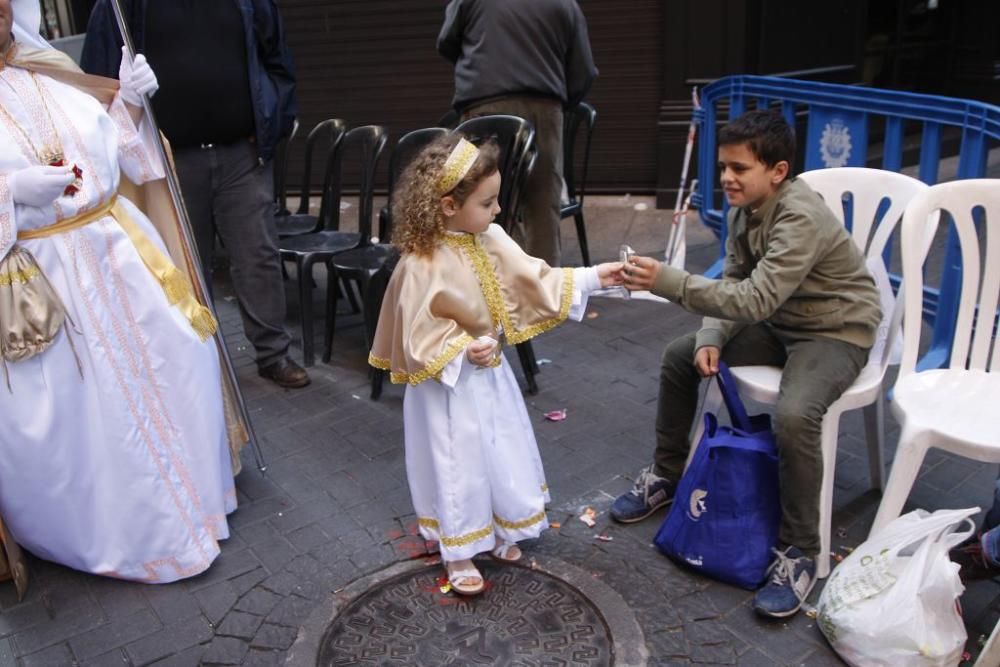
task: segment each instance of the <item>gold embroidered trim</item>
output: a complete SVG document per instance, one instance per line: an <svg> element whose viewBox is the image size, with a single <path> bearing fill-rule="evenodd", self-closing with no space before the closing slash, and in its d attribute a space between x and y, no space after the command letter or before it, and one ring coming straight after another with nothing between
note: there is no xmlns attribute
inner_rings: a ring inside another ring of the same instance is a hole
<svg viewBox="0 0 1000 667"><path fill-rule="evenodd" d="M394 384L405 384L416 385L431 378L439 379L445 366L473 340L469 334L464 333L447 346L445 350L422 369L414 373L392 371L390 360L369 355L369 363L376 368L390 371L390 382Z"/></svg>
<svg viewBox="0 0 1000 667"><path fill-rule="evenodd" d="M493 532L494 528L492 523L483 528L463 535L454 537L450 537L438 534L440 544L449 547L455 547L464 546L475 542L485 538ZM439 522L433 518L423 517L418 517L418 525L439 532L440 528Z"/></svg>
<svg viewBox="0 0 1000 667"><path fill-rule="evenodd" d="M36 265L23 271L8 272L0 274L0 286L6 287L15 284L25 284L42 274L40 270Z"/></svg>
<svg viewBox="0 0 1000 667"><path fill-rule="evenodd" d="M508 521L494 514L493 517L497 525L509 530L514 530L527 528L540 522L545 518L546 514L544 508L543 510L532 516L520 521Z"/></svg>
<svg viewBox="0 0 1000 667"><path fill-rule="evenodd" d="M463 249L469 256L481 285L494 326L501 324L508 344L516 345L554 328L566 320L571 309L574 286L574 276L572 268L563 268L563 281L559 314L555 317L519 330L514 327L504 302L500 285L489 259L488 254L476 235L447 235L444 240L448 245Z"/></svg>
<svg viewBox="0 0 1000 667"><path fill-rule="evenodd" d="M540 488L543 493L549 491L549 487L547 483L543 483Z"/></svg>

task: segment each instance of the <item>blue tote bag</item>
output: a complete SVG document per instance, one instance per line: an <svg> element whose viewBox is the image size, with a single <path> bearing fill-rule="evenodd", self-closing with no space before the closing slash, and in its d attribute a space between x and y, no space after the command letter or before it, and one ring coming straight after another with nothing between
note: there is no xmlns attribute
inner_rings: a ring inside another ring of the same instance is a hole
<svg viewBox="0 0 1000 667"><path fill-rule="evenodd" d="M691 462L680 481L673 504L655 539L656 546L670 558L713 578L749 589L757 588L763 581L773 557L771 550L776 544L781 513L779 496L778 455L769 415L764 414L749 417L735 389L735 382L727 366L720 362L716 378L732 423L732 427L720 426L715 414L705 413L705 430Z"/></svg>

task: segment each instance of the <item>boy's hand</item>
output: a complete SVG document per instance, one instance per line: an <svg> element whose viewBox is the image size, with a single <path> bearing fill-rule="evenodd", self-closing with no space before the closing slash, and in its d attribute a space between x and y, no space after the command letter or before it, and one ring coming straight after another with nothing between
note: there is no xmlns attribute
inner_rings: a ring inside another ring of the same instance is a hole
<svg viewBox="0 0 1000 667"><path fill-rule="evenodd" d="M643 256L633 255L629 265L625 267L625 287L631 291L639 291L651 289L655 282L661 267L661 263L657 260Z"/></svg>
<svg viewBox="0 0 1000 667"><path fill-rule="evenodd" d="M719 370L719 366L720 348L713 346L703 346L697 350L695 355L694 364L697 370L702 377L710 377L716 375Z"/></svg>
<svg viewBox="0 0 1000 667"><path fill-rule="evenodd" d="M625 277L624 272L624 264L620 262L610 262L597 265L597 271L601 287L619 286L624 284Z"/></svg>
<svg viewBox="0 0 1000 667"><path fill-rule="evenodd" d="M467 359L474 365L481 367L486 367L490 364L494 357L494 351L498 342L494 339L487 336L484 336L477 339L468 345L466 352Z"/></svg>

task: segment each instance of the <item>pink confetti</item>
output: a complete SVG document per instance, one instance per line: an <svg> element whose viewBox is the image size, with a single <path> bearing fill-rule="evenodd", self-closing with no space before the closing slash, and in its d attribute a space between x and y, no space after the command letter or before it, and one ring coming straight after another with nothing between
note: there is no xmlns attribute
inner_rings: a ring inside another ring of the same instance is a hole
<svg viewBox="0 0 1000 667"><path fill-rule="evenodd" d="M544 414L545 419L555 422L565 420L567 417L567 409L563 409L559 410L551 411Z"/></svg>
<svg viewBox="0 0 1000 667"><path fill-rule="evenodd" d="M604 542L609 542L613 541L613 537L608 535L600 534L593 536L598 540Z"/></svg>

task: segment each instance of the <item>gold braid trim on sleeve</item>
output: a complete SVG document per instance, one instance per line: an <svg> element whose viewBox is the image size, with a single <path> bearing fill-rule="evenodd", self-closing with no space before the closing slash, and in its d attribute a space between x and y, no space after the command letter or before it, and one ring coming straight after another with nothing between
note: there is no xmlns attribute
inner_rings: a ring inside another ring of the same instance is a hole
<svg viewBox="0 0 1000 667"><path fill-rule="evenodd" d="M463 333L448 345L443 352L431 361L422 369L413 373L391 370L391 360L376 357L370 353L369 358L369 364L378 369L390 371L390 383L395 384L403 384L416 385L431 378L439 379L444 367L458 354L468 346L473 339L468 333Z"/></svg>
<svg viewBox="0 0 1000 667"><path fill-rule="evenodd" d="M510 344L517 344L528 340L538 335L554 328L566 320L571 309L574 286L574 276L572 268L562 268L563 280L559 315L555 317L517 331L513 331L505 336Z"/></svg>

